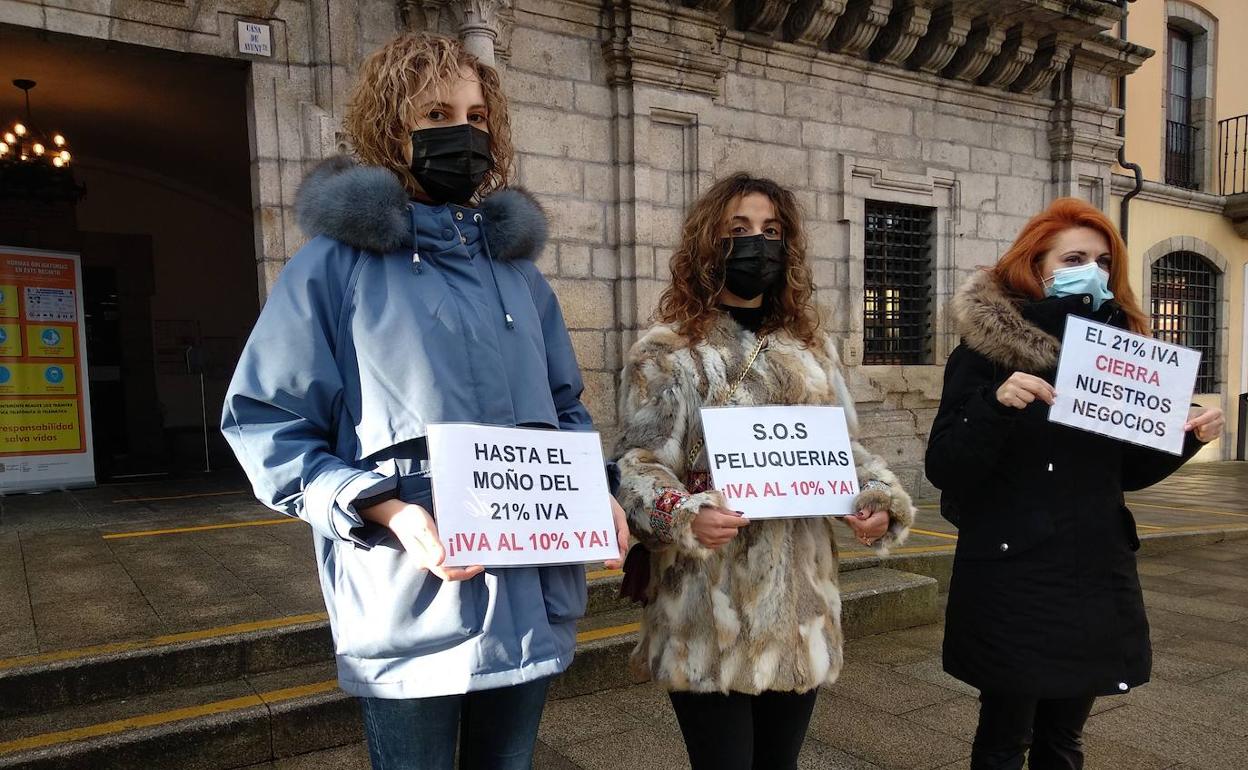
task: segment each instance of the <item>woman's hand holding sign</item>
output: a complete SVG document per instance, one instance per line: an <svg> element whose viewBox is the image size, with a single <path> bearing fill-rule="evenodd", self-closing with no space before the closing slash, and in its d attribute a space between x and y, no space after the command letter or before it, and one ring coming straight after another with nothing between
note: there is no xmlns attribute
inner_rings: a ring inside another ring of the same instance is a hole
<svg viewBox="0 0 1248 770"><path fill-rule="evenodd" d="M739 530L751 523L740 513L720 507L707 505L700 508L691 524L693 534L702 545L710 549L715 550L732 540Z"/></svg>
<svg viewBox="0 0 1248 770"><path fill-rule="evenodd" d="M996 397L998 402L1005 406L1019 409L1023 409L1038 399L1050 405L1054 404L1055 392L1054 387L1041 378L1030 374L1016 371L996 390Z"/></svg>
<svg viewBox="0 0 1248 770"><path fill-rule="evenodd" d="M871 510L861 510L855 514L845 517L846 522L854 532L856 538L865 545L871 545L886 533L889 525L889 513L884 507Z"/></svg>
<svg viewBox="0 0 1248 770"><path fill-rule="evenodd" d="M430 514L421 506L397 500L389 500L362 510L361 514L364 518L389 528L403 546L406 552L418 560L421 566L445 581L458 581L470 579L485 571L483 566L457 567L442 567L446 557L445 549L441 542L436 523Z"/></svg>
<svg viewBox="0 0 1248 770"><path fill-rule="evenodd" d="M610 497L613 520L616 532L620 558L605 561L604 566L608 569L622 569L628 549L630 534L626 513L620 505L615 497Z"/></svg>
<svg viewBox="0 0 1248 770"><path fill-rule="evenodd" d="M1192 431L1198 440L1203 443L1209 443L1221 434L1225 426L1225 420L1223 412L1220 408L1193 407L1185 424L1185 430Z"/></svg>

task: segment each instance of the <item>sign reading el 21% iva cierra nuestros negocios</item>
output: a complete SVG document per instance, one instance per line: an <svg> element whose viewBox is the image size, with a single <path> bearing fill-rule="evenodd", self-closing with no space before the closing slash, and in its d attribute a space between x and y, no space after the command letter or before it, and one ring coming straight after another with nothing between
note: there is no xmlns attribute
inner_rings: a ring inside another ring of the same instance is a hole
<svg viewBox="0 0 1248 770"><path fill-rule="evenodd" d="M1200 352L1071 315L1067 321L1055 384L1056 398L1049 411L1049 421L1180 455L1184 441L1184 428L1200 362Z"/></svg>
<svg viewBox="0 0 1248 770"><path fill-rule="evenodd" d="M853 502L860 490L844 410L839 407L811 406L763 406L759 407L704 407L701 411L709 465L716 489L723 495L729 508L741 512L750 519L844 515L854 513Z"/></svg>
<svg viewBox="0 0 1248 770"><path fill-rule="evenodd" d="M428 437L435 516L446 554L445 565L498 567L580 563L613 559L619 555L599 434L594 432L565 431L450 423L429 425Z"/></svg>

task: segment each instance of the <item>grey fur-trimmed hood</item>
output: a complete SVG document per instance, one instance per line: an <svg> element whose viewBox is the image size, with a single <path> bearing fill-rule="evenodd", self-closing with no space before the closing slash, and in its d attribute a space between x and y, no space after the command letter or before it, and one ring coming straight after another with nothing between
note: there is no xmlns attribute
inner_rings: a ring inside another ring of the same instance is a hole
<svg viewBox="0 0 1248 770"><path fill-rule="evenodd" d="M409 196L393 172L381 167L361 165L342 154L321 162L305 178L296 195L295 208L299 225L309 237L323 235L353 247L379 254L384 254L413 245L409 211ZM494 257L500 260L536 260L544 248L548 233L547 216L535 198L522 188L510 188L495 192L481 201L478 207L484 218L484 231Z"/></svg>
<svg viewBox="0 0 1248 770"><path fill-rule="evenodd" d="M953 299L951 305L957 329L965 345L994 362L1006 367L1035 374L1052 370L1057 366L1060 344L1059 340L1023 317L1019 301L1011 297L988 270L978 272L962 286Z"/></svg>

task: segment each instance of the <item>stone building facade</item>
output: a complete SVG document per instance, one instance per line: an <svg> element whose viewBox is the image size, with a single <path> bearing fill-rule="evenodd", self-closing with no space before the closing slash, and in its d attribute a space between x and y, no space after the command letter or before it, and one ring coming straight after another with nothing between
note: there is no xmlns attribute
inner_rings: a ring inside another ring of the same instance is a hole
<svg viewBox="0 0 1248 770"><path fill-rule="evenodd" d="M0 23L250 62L248 92L258 283L261 296L302 241L291 210L295 191L308 166L342 148L338 127L354 71L365 54L405 27L456 33L500 68L512 106L519 183L536 192L552 216L552 238L541 263L563 304L586 378L587 402L609 442L616 422L616 391L622 356L655 307L686 206L718 176L740 169L765 174L796 190L805 210L819 298L849 366L871 448L885 455L912 485L921 485L922 448L939 396L944 359L957 342L944 303L973 268L993 262L1029 217L1058 195L1078 195L1108 207L1119 112L1111 105L1115 79L1134 71L1152 52L1109 35L1120 10L1104 0L642 0L327 0L212 0L208 2L130 0L0 0ZM907 204L929 212L929 314L922 320L923 354L916 363L873 364L866 352L869 281L866 275L868 213L878 204ZM273 30L271 58L239 54L235 28L238 19L262 22Z"/></svg>

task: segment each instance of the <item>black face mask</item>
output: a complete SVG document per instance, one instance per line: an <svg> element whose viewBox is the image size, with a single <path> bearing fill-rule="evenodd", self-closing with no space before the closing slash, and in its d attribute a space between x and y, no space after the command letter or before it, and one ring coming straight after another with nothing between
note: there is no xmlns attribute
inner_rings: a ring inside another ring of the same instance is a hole
<svg viewBox="0 0 1248 770"><path fill-rule="evenodd" d="M489 134L466 124L424 129L411 132L412 150L411 172L425 193L436 203L451 202L461 204L469 201L493 166Z"/></svg>
<svg viewBox="0 0 1248 770"><path fill-rule="evenodd" d="M781 240L768 239L760 235L726 238L722 242L725 253L725 288L743 300L752 300L776 285L783 277L785 270L785 243Z"/></svg>

